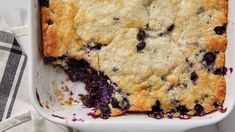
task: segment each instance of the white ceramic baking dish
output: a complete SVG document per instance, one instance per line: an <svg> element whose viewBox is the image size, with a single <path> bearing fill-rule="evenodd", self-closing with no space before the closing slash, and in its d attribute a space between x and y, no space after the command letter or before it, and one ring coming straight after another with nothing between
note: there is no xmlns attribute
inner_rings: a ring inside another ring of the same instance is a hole
<svg viewBox="0 0 235 132"><path fill-rule="evenodd" d="M235 92L234 88L235 84L234 77L234 73L226 76L227 83L226 98L224 104L227 109L225 113L216 112L202 117L195 117L189 120L171 119L163 119L159 120L151 118L144 114L129 114L125 116L115 117L111 118L107 120L99 119L94 119L88 116L87 113L92 110L83 107L80 103L73 102L73 105L70 106L66 105L61 105L61 100L58 98L73 96L73 98L77 98L77 94L84 92L84 85L80 83L72 83L67 81L63 82L65 79L64 73L49 66L44 65L40 51L41 39L40 25L39 14L39 7L38 0L29 0L30 41L29 64L29 79L30 94L32 102L36 110L46 119L50 121L68 126L80 130L81 132L86 131L93 132L97 131L108 132L106 131L119 132L134 131L151 132L156 131L169 132L184 131L193 128L209 125L218 122L224 118L230 113L233 108L235 99ZM229 0L229 14L228 37L228 47L226 55L226 67L235 67L234 58L235 60L235 34L234 30L235 14L235 4L235 0ZM58 92L58 89L61 89L61 85L65 86L66 85L69 87L70 91L73 91L73 95L69 94L65 87L64 93ZM55 96L55 91L57 91L57 96ZM39 106L43 104L43 107ZM38 92L38 95L35 93Z"/></svg>

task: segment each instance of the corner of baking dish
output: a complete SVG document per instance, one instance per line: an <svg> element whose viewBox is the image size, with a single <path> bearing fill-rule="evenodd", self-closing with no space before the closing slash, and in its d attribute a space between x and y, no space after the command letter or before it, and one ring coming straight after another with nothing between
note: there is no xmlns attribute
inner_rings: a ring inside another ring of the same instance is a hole
<svg viewBox="0 0 235 132"><path fill-rule="evenodd" d="M186 130L192 128L209 125L218 122L228 116L232 110L234 106L235 92L231 86L235 86L234 82L231 80L235 79L234 74L226 76L227 86L226 96L224 104L227 109L228 110L224 113L215 112L204 117L196 117L189 120L171 119L165 119L157 120L149 118L145 116L134 114L136 115L130 115L122 117L116 117L108 120L96 119L90 119L83 122L69 122L63 119L53 117L44 109L40 106L37 100L36 90L37 86L35 85L37 81L41 81L35 79L36 75L40 71L38 67L40 62L42 64L42 58L40 56L39 46L41 43L41 39L39 13L39 9L38 0L29 0L29 23L30 37L29 35L30 50L28 55L29 59L29 91L32 103L37 112L41 115L46 119L50 121L71 127L80 129L85 130L91 130L95 131L97 129L107 129L109 128L115 130L126 130L130 127L132 130L136 129L137 131L149 129L150 130L156 130L154 129L171 131L178 130ZM231 23L235 22L235 8L229 8L229 18L230 24L228 26L228 47L226 59L226 66L231 67L235 67L234 59L235 53L232 52L232 49L235 49L234 42L235 44L235 39L231 36L235 36L233 29L235 29L234 25ZM235 6L235 1L230 0L230 7ZM104 128L104 123L107 124L106 128ZM92 128L88 127L92 124Z"/></svg>

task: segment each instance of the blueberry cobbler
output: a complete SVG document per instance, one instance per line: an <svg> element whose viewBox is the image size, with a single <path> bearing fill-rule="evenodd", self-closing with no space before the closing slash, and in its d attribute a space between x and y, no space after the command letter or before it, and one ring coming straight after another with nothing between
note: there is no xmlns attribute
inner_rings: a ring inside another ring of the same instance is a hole
<svg viewBox="0 0 235 132"><path fill-rule="evenodd" d="M41 0L41 16L43 39L43 53L45 62L61 68L68 76L70 80L74 82L79 81L86 84L87 94L80 95L82 101L84 105L90 108L95 108L96 112L92 116L107 118L133 112L147 113L151 116L157 118L188 118L194 116L202 116L208 113L219 110L223 104L226 88L226 84L224 76L226 69L224 66L227 41L226 33L227 17L227 0Z"/></svg>

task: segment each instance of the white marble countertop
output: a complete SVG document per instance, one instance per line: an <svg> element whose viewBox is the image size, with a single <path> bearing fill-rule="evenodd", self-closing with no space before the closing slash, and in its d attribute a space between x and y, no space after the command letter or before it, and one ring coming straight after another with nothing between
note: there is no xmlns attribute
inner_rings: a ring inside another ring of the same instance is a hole
<svg viewBox="0 0 235 132"><path fill-rule="evenodd" d="M0 15L2 15L3 16L10 27L15 27L20 26L27 25L27 15L28 17L27 8L27 4L28 0L0 0ZM234 110L231 115L217 125L213 125L201 128L199 128L189 131L192 132L234 132L235 130L235 126L231 125L235 122L235 110Z"/></svg>

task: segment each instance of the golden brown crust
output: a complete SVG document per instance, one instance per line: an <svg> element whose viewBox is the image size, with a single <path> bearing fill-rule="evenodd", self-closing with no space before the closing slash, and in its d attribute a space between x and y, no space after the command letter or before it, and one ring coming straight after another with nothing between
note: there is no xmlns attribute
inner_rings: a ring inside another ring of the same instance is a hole
<svg viewBox="0 0 235 132"><path fill-rule="evenodd" d="M56 35L56 25L49 25L48 22L49 18L50 20L49 9L50 8L45 7L41 7L41 20L42 26L43 42L43 52L44 56L49 56L56 57L61 55L58 52L57 33Z"/></svg>
<svg viewBox="0 0 235 132"><path fill-rule="evenodd" d="M128 111L135 112L146 112L151 111L152 107L155 103L156 100L154 99L148 99L144 96L132 95L133 96L129 96L128 98L130 101L130 109L129 107Z"/></svg>
<svg viewBox="0 0 235 132"><path fill-rule="evenodd" d="M125 112L119 109L113 108L111 108L111 116L119 116L124 114Z"/></svg>
<svg viewBox="0 0 235 132"><path fill-rule="evenodd" d="M213 37L209 38L207 47L208 49L208 50L216 52L225 52L227 45L227 38L225 37Z"/></svg>
<svg viewBox="0 0 235 132"><path fill-rule="evenodd" d="M217 69L222 68L224 67L225 63L225 53L224 52L220 52L220 54L219 52L215 61L215 66Z"/></svg>
<svg viewBox="0 0 235 132"><path fill-rule="evenodd" d="M50 0L50 8L45 7L41 7L41 20L42 24L43 44L44 56L60 57L61 56L67 53L71 56L75 56L73 55L76 54L76 51L83 47L80 39L76 34L73 17L74 19L78 9L76 2L74 1L76 0L71 0L66 3L60 2L56 0ZM49 20L51 24L49 26L48 21Z"/></svg>

